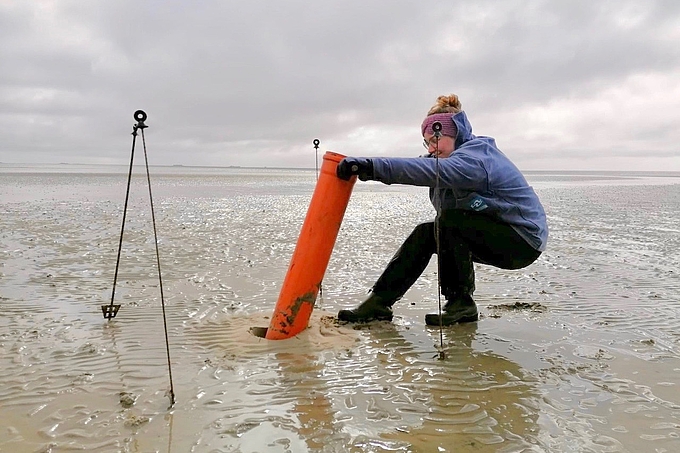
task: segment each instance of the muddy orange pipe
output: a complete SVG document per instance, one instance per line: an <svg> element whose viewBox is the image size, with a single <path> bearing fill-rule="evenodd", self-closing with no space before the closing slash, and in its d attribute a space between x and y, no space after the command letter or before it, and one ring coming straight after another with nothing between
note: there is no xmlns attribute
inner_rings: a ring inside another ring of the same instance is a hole
<svg viewBox="0 0 680 453"><path fill-rule="evenodd" d="M345 156L332 152L325 152L319 177L286 275L280 293L270 324L265 335L265 339L278 340L292 337L306 329L327 267L356 178L354 175L348 182L335 176L337 165Z"/></svg>

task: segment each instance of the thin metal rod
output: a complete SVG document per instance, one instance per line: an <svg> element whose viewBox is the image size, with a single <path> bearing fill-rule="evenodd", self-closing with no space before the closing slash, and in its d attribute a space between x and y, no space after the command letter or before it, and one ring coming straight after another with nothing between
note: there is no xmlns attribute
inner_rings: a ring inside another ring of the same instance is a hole
<svg viewBox="0 0 680 453"><path fill-rule="evenodd" d="M318 183L319 177L318 156L318 150L320 142L320 140L319 139L315 139L314 138L313 143L315 150L315 174L317 183ZM323 282L322 280L319 284L319 298L323 298Z"/></svg>
<svg viewBox="0 0 680 453"><path fill-rule="evenodd" d="M441 194L439 193L440 181L440 171L438 145L441 133L437 130L435 133L435 151L436 173L436 181L435 190L439 197L439 207L436 220L435 218L435 238L437 258L437 291L438 303L439 325L440 347L441 348L440 357L444 359L443 342L443 323L442 314L441 291L441 266L440 243L440 234L441 232L439 224L441 220L442 206Z"/></svg>
<svg viewBox="0 0 680 453"><path fill-rule="evenodd" d="M319 176L318 157L318 147L319 149L320 140L319 139L315 139L314 138L313 143L315 150L315 170L316 180L318 181Z"/></svg>
<svg viewBox="0 0 680 453"><path fill-rule="evenodd" d="M114 302L116 286L118 276L124 232L130 191L135 149L136 135L136 127L132 134L133 136L130 162L124 208L119 244L112 291L110 307L110 313L113 313ZM113 318L112 317L108 317L109 321Z"/></svg>
<svg viewBox="0 0 680 453"><path fill-rule="evenodd" d="M154 235L156 255L159 283L163 317L166 348L170 384L170 389L171 407L175 402L175 398L171 366L168 331L164 297L160 259L158 243L158 238L155 218L150 176L145 138L143 128L141 128L141 132L144 151L147 178L151 211L152 220Z"/></svg>

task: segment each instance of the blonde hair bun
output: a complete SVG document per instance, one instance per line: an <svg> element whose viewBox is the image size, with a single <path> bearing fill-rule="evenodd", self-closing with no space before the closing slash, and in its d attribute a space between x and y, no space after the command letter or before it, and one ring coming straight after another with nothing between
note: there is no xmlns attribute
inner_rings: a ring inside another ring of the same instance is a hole
<svg viewBox="0 0 680 453"><path fill-rule="evenodd" d="M430 115L440 113L457 113L462 110L462 106L458 96L454 94L448 95L442 95L438 97L434 105L429 110L427 115Z"/></svg>

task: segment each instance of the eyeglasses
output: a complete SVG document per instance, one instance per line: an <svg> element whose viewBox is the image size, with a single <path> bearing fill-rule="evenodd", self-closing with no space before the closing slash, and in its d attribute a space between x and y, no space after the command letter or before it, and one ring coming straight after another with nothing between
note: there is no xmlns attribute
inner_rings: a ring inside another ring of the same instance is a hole
<svg viewBox="0 0 680 453"><path fill-rule="evenodd" d="M436 148L439 138L438 140L437 136L433 136L428 140L423 140L422 146L423 145L425 149L429 150L431 146L435 146Z"/></svg>

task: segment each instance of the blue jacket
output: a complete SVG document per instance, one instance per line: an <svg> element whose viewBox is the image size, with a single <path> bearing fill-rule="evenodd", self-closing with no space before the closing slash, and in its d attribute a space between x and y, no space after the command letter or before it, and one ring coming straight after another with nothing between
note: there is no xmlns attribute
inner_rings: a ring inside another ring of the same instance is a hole
<svg viewBox="0 0 680 453"><path fill-rule="evenodd" d="M545 211L536 194L517 167L497 148L493 138L473 135L471 126L464 112L460 112L451 116L458 130L455 140L455 151L447 158L439 159L439 191L435 189L437 182L437 158L372 158L375 180L388 184L403 184L430 187L430 199L437 212L450 209L461 209L482 212L495 217L508 224L537 251L544 251L547 243L548 231Z"/></svg>

